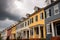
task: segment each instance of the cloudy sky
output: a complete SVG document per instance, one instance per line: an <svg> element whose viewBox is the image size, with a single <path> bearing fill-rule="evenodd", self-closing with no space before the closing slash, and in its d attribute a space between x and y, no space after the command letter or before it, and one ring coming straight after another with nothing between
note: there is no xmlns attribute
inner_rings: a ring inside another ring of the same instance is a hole
<svg viewBox="0 0 60 40"><path fill-rule="evenodd" d="M45 4L45 0L0 0L0 31L1 31L6 28L9 27L11 27L9 26L15 23L16 23L17 20L20 20L21 17L25 17L26 13L30 13L30 14L35 11L33 10L35 6L42 7L43 7L47 4Z"/></svg>

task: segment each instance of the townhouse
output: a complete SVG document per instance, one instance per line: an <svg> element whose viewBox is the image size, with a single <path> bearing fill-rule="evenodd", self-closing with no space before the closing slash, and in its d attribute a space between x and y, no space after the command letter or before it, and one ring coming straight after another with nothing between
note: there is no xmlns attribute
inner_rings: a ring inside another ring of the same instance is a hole
<svg viewBox="0 0 60 40"><path fill-rule="evenodd" d="M27 16L27 18L23 18L24 20L18 25L17 26L17 31L16 29L17 37L21 39L39 39L43 38L46 39L46 34L45 23L44 19L45 21L44 14L44 9L42 7L41 9L37 7L33 8L35 9L35 12L33 14L29 14L25 15ZM19 36L20 37L18 37L18 36Z"/></svg>
<svg viewBox="0 0 60 40"><path fill-rule="evenodd" d="M19 21L19 23L20 24L16 25L16 39L21 39L25 36L21 34L23 34L23 31L22 33L23 29L28 29L24 27L24 22L23 21Z"/></svg>
<svg viewBox="0 0 60 40"><path fill-rule="evenodd" d="M11 31L11 39L16 39L16 24L12 26Z"/></svg>
<svg viewBox="0 0 60 40"><path fill-rule="evenodd" d="M26 18L23 17L21 22L20 20L19 23L15 25L14 25L10 28L7 30L7 37L8 36L12 39L40 39L53 40L59 40L60 36L60 26L59 28L60 24L60 1L58 0L46 0L47 6L44 8L40 8L36 7L34 8L35 12L33 14L29 14L25 15L28 17ZM3 40L5 36L4 36L6 33L2 32L2 34Z"/></svg>
<svg viewBox="0 0 60 40"><path fill-rule="evenodd" d="M52 3L51 3L46 7L45 7L44 11L45 9L45 18L46 30L47 34L46 32L47 40L60 40L60 0L56 0L53 2L51 1L53 0L48 0L52 2Z"/></svg>
<svg viewBox="0 0 60 40"><path fill-rule="evenodd" d="M9 38L7 39L16 39L16 25L19 23L15 24L14 24L7 28L5 29L7 29L7 33L5 34L7 34L7 38L5 39Z"/></svg>
<svg viewBox="0 0 60 40"><path fill-rule="evenodd" d="M7 36L7 30L6 29L1 32L1 36L2 40L6 40Z"/></svg>
<svg viewBox="0 0 60 40"><path fill-rule="evenodd" d="M7 28L7 38L5 39L11 39L11 26Z"/></svg>

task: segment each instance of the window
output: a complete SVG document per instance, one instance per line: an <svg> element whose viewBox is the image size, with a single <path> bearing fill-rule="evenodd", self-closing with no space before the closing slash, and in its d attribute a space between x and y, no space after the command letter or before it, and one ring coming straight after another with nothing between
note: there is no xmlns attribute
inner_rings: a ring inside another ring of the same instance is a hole
<svg viewBox="0 0 60 40"><path fill-rule="evenodd" d="M29 22L28 20L28 24L29 26Z"/></svg>
<svg viewBox="0 0 60 40"><path fill-rule="evenodd" d="M51 23L47 24L47 34L51 34L52 32L51 24L49 24Z"/></svg>
<svg viewBox="0 0 60 40"><path fill-rule="evenodd" d="M20 24L16 26L16 29L22 28L21 24Z"/></svg>
<svg viewBox="0 0 60 40"><path fill-rule="evenodd" d="M31 28L30 31L30 35L33 35L33 28Z"/></svg>
<svg viewBox="0 0 60 40"><path fill-rule="evenodd" d="M46 17L46 10L45 12L45 19Z"/></svg>
<svg viewBox="0 0 60 40"><path fill-rule="evenodd" d="M24 23L23 23L19 26L24 27Z"/></svg>
<svg viewBox="0 0 60 40"><path fill-rule="evenodd" d="M31 23L31 18L30 20L30 25Z"/></svg>
<svg viewBox="0 0 60 40"><path fill-rule="evenodd" d="M49 14L49 8L48 10L47 8L46 13L47 18L50 17Z"/></svg>
<svg viewBox="0 0 60 40"><path fill-rule="evenodd" d="M50 0L46 0L47 5L51 4L51 1Z"/></svg>
<svg viewBox="0 0 60 40"><path fill-rule="evenodd" d="M47 17L48 19L51 15L51 9L47 9L46 12Z"/></svg>
<svg viewBox="0 0 60 40"><path fill-rule="evenodd" d="M37 27L35 27L36 34L39 34L39 28Z"/></svg>
<svg viewBox="0 0 60 40"><path fill-rule="evenodd" d="M51 9L49 9L49 16L51 16Z"/></svg>
<svg viewBox="0 0 60 40"><path fill-rule="evenodd" d="M50 23L50 33L52 33L52 28Z"/></svg>
<svg viewBox="0 0 60 40"><path fill-rule="evenodd" d="M33 18L30 19L30 24L33 23Z"/></svg>
<svg viewBox="0 0 60 40"><path fill-rule="evenodd" d="M41 13L40 16L41 19L45 18L43 17L43 13Z"/></svg>
<svg viewBox="0 0 60 40"><path fill-rule="evenodd" d="M28 22L25 22L25 27L27 23Z"/></svg>
<svg viewBox="0 0 60 40"><path fill-rule="evenodd" d="M33 22L33 17L32 19L32 24Z"/></svg>
<svg viewBox="0 0 60 40"><path fill-rule="evenodd" d="M35 21L38 21L38 16L39 15L35 16Z"/></svg>
<svg viewBox="0 0 60 40"><path fill-rule="evenodd" d="M58 4L54 6L54 15L59 14L59 11Z"/></svg>

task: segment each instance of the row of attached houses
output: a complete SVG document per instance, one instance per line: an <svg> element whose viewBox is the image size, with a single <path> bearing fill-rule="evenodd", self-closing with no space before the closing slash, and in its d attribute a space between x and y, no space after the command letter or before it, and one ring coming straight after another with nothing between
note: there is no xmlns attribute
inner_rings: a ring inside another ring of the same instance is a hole
<svg viewBox="0 0 60 40"><path fill-rule="evenodd" d="M46 0L47 6L45 8L41 8L37 7L34 8L35 12L31 14L27 14L26 16L28 17L26 18L23 17L21 20L22 21L20 21L15 25L11 26L11 27L4 30L1 34L2 38L5 39L9 37L11 39L40 39L53 40L60 40L60 0Z"/></svg>
<svg viewBox="0 0 60 40"><path fill-rule="evenodd" d="M1 32L1 36L2 40L5 40L7 37L7 30L6 29Z"/></svg>
<svg viewBox="0 0 60 40"><path fill-rule="evenodd" d="M24 20L24 21L20 23L17 27L16 33L17 31L17 37L21 37L19 38L25 39L29 39L34 38L32 39L39 38L45 38L46 40L46 32L45 28L44 15L44 10L42 9L37 8L39 9L32 14L33 15L27 14L27 17L29 18L25 19ZM18 35L19 35L20 36L18 36Z"/></svg>
<svg viewBox="0 0 60 40"><path fill-rule="evenodd" d="M7 28L1 32L1 36L2 40L11 39L16 39L16 35L15 37L16 31L16 27L15 26L17 25L12 25L14 26L11 26Z"/></svg>
<svg viewBox="0 0 60 40"><path fill-rule="evenodd" d="M50 3L49 4L45 9L45 20L46 28L47 34L46 32L47 40L50 40L48 39L54 40L60 40L59 37L60 39L60 0L48 0ZM51 39L51 38L52 38L53 39Z"/></svg>

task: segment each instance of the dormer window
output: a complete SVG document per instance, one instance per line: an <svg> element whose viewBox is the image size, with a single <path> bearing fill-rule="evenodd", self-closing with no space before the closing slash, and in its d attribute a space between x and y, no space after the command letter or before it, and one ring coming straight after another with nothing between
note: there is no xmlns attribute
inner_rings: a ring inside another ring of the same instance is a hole
<svg viewBox="0 0 60 40"><path fill-rule="evenodd" d="M57 0L47 0L45 1L47 4L48 5L55 2L55 1L59 1Z"/></svg>
<svg viewBox="0 0 60 40"><path fill-rule="evenodd" d="M40 8L36 6L34 8L35 11L38 11Z"/></svg>
<svg viewBox="0 0 60 40"><path fill-rule="evenodd" d="M28 13L26 14L27 18L30 17L30 14Z"/></svg>

